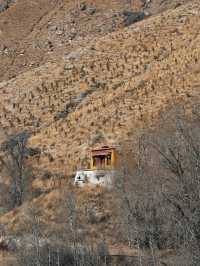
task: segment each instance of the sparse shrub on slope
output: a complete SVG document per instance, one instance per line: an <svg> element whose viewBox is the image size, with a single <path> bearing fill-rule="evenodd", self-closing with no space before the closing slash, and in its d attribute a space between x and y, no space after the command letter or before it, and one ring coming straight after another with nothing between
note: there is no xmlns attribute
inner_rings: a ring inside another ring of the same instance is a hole
<svg viewBox="0 0 200 266"><path fill-rule="evenodd" d="M0 2L0 13L8 9L10 6L14 1L15 0L2 0L4 1Z"/></svg>
<svg viewBox="0 0 200 266"><path fill-rule="evenodd" d="M135 23L144 19L145 17L145 13L143 11L135 12L129 11L125 11L123 12L124 18L124 24L125 26L129 26Z"/></svg>

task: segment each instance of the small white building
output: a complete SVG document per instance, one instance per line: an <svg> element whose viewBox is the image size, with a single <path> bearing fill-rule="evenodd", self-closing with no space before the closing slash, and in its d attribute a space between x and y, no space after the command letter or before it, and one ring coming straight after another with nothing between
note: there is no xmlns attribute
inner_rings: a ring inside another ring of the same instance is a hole
<svg viewBox="0 0 200 266"><path fill-rule="evenodd" d="M97 149L93 149L91 152L90 165L90 169L87 169L79 170L76 172L74 184L81 187L88 183L90 184L97 185L108 186L112 186L114 178L116 171L116 164L117 158L116 153L116 149L112 147L112 148L105 146Z"/></svg>

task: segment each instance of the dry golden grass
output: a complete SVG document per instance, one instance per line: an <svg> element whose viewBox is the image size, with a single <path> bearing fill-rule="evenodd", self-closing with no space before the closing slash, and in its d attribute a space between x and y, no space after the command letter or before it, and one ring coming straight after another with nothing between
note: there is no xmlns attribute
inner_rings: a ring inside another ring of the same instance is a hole
<svg viewBox="0 0 200 266"><path fill-rule="evenodd" d="M200 9L198 1L192 1L188 4L150 18L125 29L107 35L101 38L88 41L87 48L75 50L75 59L62 58L58 63L46 64L37 69L26 72L7 82L0 83L1 94L0 101L0 116L1 128L7 132L31 129L33 133L29 144L34 147L40 147L42 152L37 162L33 161L35 175L39 177L44 170L51 171L53 178L45 181L40 178L36 179L31 186L35 189L40 187L50 192L37 198L33 202L49 227L59 226L56 222L56 215L62 212L60 208L64 199L64 190L73 191L77 197L80 219L83 217L84 228L89 238L97 238L102 239L106 236L114 243L116 235L112 233L117 210L113 207L114 194L102 188L93 188L88 186L81 190L72 187L67 180L57 180L53 177L59 174L67 176L83 165L87 159L90 148L96 145L106 144L122 146L126 143L132 143L139 130L148 127L155 127L159 120L167 110L180 104L189 112L190 108L200 95L200 37L199 33L200 21ZM30 205L26 204L17 210L0 217L0 223L5 224L11 232L23 229L22 219L24 210ZM95 205L99 212L104 212L109 222L91 225L84 214L85 210ZM73 105L67 116L55 121L54 116L65 109L65 105ZM49 159L51 154L53 160Z"/></svg>

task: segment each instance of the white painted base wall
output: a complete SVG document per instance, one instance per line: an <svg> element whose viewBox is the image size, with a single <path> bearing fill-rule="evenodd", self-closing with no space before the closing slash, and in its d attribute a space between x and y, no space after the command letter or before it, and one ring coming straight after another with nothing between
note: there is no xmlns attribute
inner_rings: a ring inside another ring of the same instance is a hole
<svg viewBox="0 0 200 266"><path fill-rule="evenodd" d="M81 187L85 185L85 184L89 184L105 186L112 186L115 173L115 170L80 170L76 172L76 174L74 184L79 186Z"/></svg>

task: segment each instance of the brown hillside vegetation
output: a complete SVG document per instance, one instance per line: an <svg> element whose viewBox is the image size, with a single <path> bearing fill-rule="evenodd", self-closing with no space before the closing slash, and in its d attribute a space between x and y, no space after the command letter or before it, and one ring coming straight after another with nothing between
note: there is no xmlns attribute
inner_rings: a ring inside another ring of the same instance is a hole
<svg viewBox="0 0 200 266"><path fill-rule="evenodd" d="M87 149L99 142L118 144L129 139L134 135L135 129L152 124L169 105L174 105L179 102L185 102L185 106L191 103L199 94L199 34L198 3L195 2L141 22L129 28L106 36L90 44L86 49L79 48L63 58L59 63L46 64L32 71L27 72L9 81L0 83L2 94L1 99L1 124L5 131L18 130L28 128L35 131L31 140L31 144L40 147L44 155L40 159L39 167L57 171L70 172L85 159ZM45 153L51 154L54 159L51 163Z"/></svg>
<svg viewBox="0 0 200 266"><path fill-rule="evenodd" d="M100 1L86 2L90 8L95 7L94 13L87 15L90 9L79 11L73 18L74 1L24 1L20 0L15 2L5 11L0 14L0 81L0 117L2 142L9 134L18 133L28 129L31 133L28 146L40 149L41 153L27 162L31 166L35 179L31 185L33 192L28 195L27 200L21 207L0 215L0 223L8 234L17 236L26 231L27 224L31 223L30 207L36 209L45 228L43 233L53 235L54 231L61 235L66 225L65 208L65 201L69 196L69 190L76 195L78 214L78 236L83 241L96 243L100 240L105 241L112 247L118 244L120 235L117 229L120 223L117 194L101 188L94 189L86 187L82 192L72 186L74 171L86 163L90 148L102 144L116 145L122 149L130 142L129 149L125 152L134 151L133 142L143 129L155 128L159 121L168 110L178 106L184 106L185 111L189 114L193 105L200 98L200 10L199 1L161 1L151 1L146 10L154 15L127 27L122 26L122 17L118 13L124 10L124 1ZM2 172L0 181L8 185L8 176ZM35 190L45 192L33 199ZM137 1L136 9L144 8L141 1ZM95 222L89 210L96 210ZM51 178L43 179L45 173L50 173ZM71 23L76 26L74 38ZM110 25L117 16L115 27ZM24 16L19 20L23 8ZM122 239L122 245L127 243ZM63 28L63 23L68 26Z"/></svg>
<svg viewBox="0 0 200 266"><path fill-rule="evenodd" d="M167 9L176 7L179 2L179 4L186 2L186 0L162 1L158 0L152 1L147 5L143 4L147 1L137 0L129 4L130 1L124 0L114 0L110 1L104 0L92 0L83 1L86 5L86 9L82 11L78 10L76 1L52 0L39 0L33 1L19 0L10 2L9 8L0 13L0 59L1 63L0 70L0 80L9 79L20 73L37 67L49 61L59 61L63 54L67 53L78 47L86 46L89 40L102 36L119 28L123 19L120 14L125 10L139 10L142 8L152 15ZM2 0L2 5L10 1L7 0Z"/></svg>
<svg viewBox="0 0 200 266"><path fill-rule="evenodd" d="M44 0L30 1L20 0L12 3L9 8L0 14L0 59L3 64L1 64L1 79L8 79L13 77L20 73L39 66L47 61L54 60L59 61L61 56L65 53L70 51L75 47L80 46L84 46L86 42L96 36L100 36L114 30L114 25L112 22L116 14L124 9L126 1L86 1L86 5L87 9L82 11L78 10L76 1L57 1Z"/></svg>

